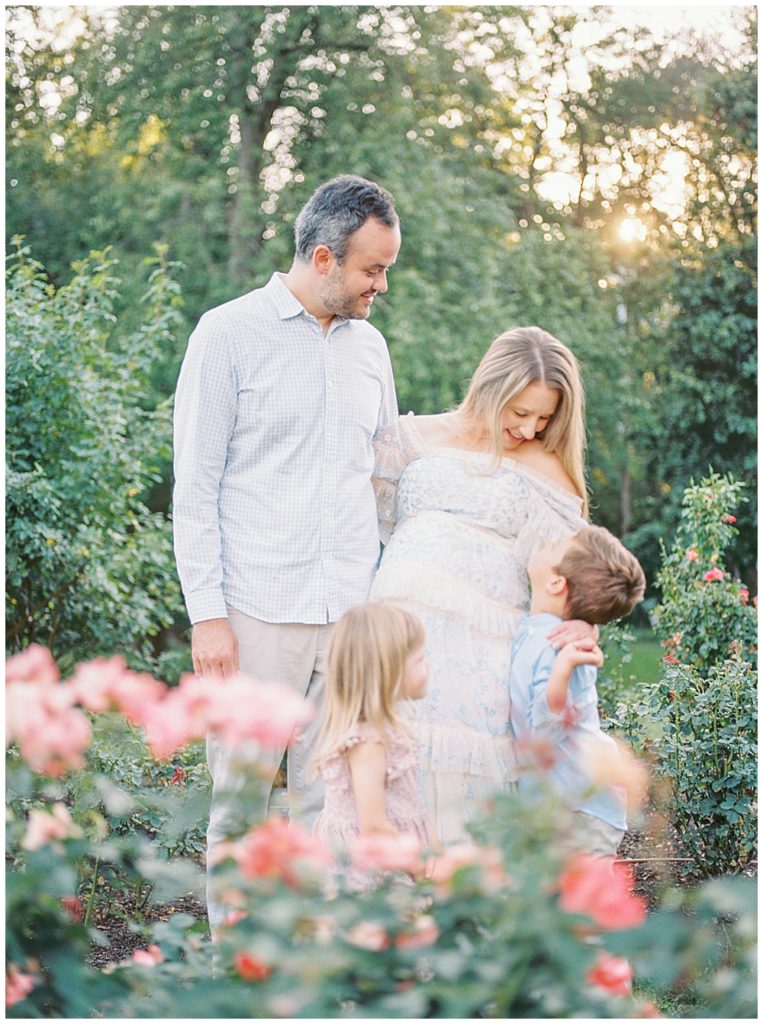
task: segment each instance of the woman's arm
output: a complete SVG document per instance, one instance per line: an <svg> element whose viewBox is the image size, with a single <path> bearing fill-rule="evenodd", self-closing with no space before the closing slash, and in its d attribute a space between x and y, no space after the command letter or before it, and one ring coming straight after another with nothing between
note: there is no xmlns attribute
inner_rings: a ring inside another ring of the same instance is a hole
<svg viewBox="0 0 763 1024"><path fill-rule="evenodd" d="M386 763L386 752L384 746L377 742L361 742L348 749L347 755L357 815L361 833L380 833L397 834L397 830L387 819L385 787Z"/></svg>

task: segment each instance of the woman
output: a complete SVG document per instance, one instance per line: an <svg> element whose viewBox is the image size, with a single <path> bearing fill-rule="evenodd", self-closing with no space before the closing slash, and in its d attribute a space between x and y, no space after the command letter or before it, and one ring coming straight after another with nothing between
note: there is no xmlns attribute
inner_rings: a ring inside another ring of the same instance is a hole
<svg viewBox="0 0 763 1024"><path fill-rule="evenodd" d="M412 712L422 752L422 771L432 831L445 844L465 838L464 826L488 796L517 778L509 723L508 677L511 642L517 623L530 607L526 564L534 546L581 528L585 512L583 392L575 357L562 343L538 327L516 328L496 338L481 361L459 408L439 415L403 417L377 435L375 481L384 552L371 592L371 600L392 600L414 611L424 623L431 669L429 692ZM564 623L564 641L592 634L590 625Z"/></svg>

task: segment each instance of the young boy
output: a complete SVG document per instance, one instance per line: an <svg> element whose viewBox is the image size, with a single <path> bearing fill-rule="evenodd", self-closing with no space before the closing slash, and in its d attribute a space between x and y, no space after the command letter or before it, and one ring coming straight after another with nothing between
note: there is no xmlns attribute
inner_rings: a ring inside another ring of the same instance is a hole
<svg viewBox="0 0 763 1024"><path fill-rule="evenodd" d="M580 619L596 625L625 616L644 597L645 576L637 560L615 537L602 527L588 526L574 534L541 547L531 558L527 567L532 590L530 613L520 625L513 644L510 677L511 722L520 761L519 792L534 789L529 750L546 748L552 765L546 769L551 784L577 814L578 832L574 845L597 855L614 855L627 827L624 793L615 786L592 788L585 764L586 751L591 742L614 746L614 741L601 731L597 707L596 675L604 657L594 640L572 642L558 651L547 643L547 634L564 619Z"/></svg>

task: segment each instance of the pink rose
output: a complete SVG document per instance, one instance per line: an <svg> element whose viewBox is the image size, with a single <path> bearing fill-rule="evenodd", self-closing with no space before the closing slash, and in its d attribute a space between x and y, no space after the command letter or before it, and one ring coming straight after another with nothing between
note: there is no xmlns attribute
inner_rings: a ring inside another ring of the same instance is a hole
<svg viewBox="0 0 763 1024"><path fill-rule="evenodd" d="M432 945L437 939L439 935L439 929L434 919L429 915L420 915L414 920L412 928L401 932L395 937L395 947L402 949L416 949Z"/></svg>
<svg viewBox="0 0 763 1024"><path fill-rule="evenodd" d="M736 517L730 514L724 514L722 518L723 522L727 523L732 524L736 522Z"/></svg>
<svg viewBox="0 0 763 1024"><path fill-rule="evenodd" d="M620 930L640 925L646 918L646 905L644 899L633 894L631 872L625 865L616 864L613 857L596 857L590 854L578 854L570 860L563 870L558 880L560 894L559 907L566 912L588 916L601 928L607 930Z"/></svg>
<svg viewBox="0 0 763 1024"><path fill-rule="evenodd" d="M52 840L71 838L78 838L82 836L82 829L74 823L66 806L60 802L56 802L52 808L52 813L39 809L31 809L29 813L27 830L21 844L24 849L31 851L37 850Z"/></svg>
<svg viewBox="0 0 763 1024"><path fill-rule="evenodd" d="M697 561L698 557L698 552L696 548L692 546L686 550L686 557L688 561L693 562Z"/></svg>
<svg viewBox="0 0 763 1024"><path fill-rule="evenodd" d="M23 758L34 771L44 774L60 775L69 769L84 767L83 753L90 741L90 725L84 713L73 706L77 698L73 689L64 683L42 683L13 681L6 686L6 744L17 743Z"/></svg>
<svg viewBox="0 0 763 1024"><path fill-rule="evenodd" d="M381 924L371 921L362 921L355 925L347 934L347 938L350 943L360 948L376 952L386 949L389 945L389 936Z"/></svg>
<svg viewBox="0 0 763 1024"><path fill-rule="evenodd" d="M297 889L306 878L316 878L333 862L331 851L322 841L297 823L290 823L280 818L272 818L249 832L239 840L224 845L222 854L233 857L245 877L279 879Z"/></svg>
<svg viewBox="0 0 763 1024"><path fill-rule="evenodd" d="M6 683L16 682L56 683L60 677L59 671L49 650L37 644L32 644L22 652L12 657L6 661Z"/></svg>
<svg viewBox="0 0 763 1024"><path fill-rule="evenodd" d="M234 963L237 972L241 978L247 981L264 981L270 975L271 971L270 966L247 951L240 951L235 954Z"/></svg>
<svg viewBox="0 0 763 1024"><path fill-rule="evenodd" d="M676 665L680 664L680 660L671 653L665 655L662 660L664 664L669 665Z"/></svg>
<svg viewBox="0 0 763 1024"><path fill-rule="evenodd" d="M706 581L715 581L724 579L724 574L722 570L717 567L713 567L704 574L703 579Z"/></svg>
<svg viewBox="0 0 763 1024"><path fill-rule="evenodd" d="M745 586L740 587L739 595L740 603L744 605L748 604L749 598L749 591Z"/></svg>
<svg viewBox="0 0 763 1024"><path fill-rule="evenodd" d="M22 973L17 966L13 964L9 964L6 968L6 984L5 1003L6 1007L11 1007L24 1000L31 991L37 982L37 977L31 974Z"/></svg>
<svg viewBox="0 0 763 1024"><path fill-rule="evenodd" d="M451 845L432 862L428 873L435 885L436 890L443 896L452 892L454 875L459 871L469 867L477 867L480 873L479 888L488 891L495 891L504 887L509 883L500 852L496 847L480 847L470 841Z"/></svg>
<svg viewBox="0 0 763 1024"><path fill-rule="evenodd" d="M633 972L627 958L614 956L604 952L599 952L597 963L586 973L586 980L591 984L596 986L613 995L626 996L630 994Z"/></svg>
<svg viewBox="0 0 763 1024"><path fill-rule="evenodd" d="M423 868L421 853L423 844L414 833L369 833L360 835L351 843L349 851L352 863L361 870L404 871L415 873Z"/></svg>
<svg viewBox="0 0 763 1024"><path fill-rule="evenodd" d="M142 966L152 967L162 962L164 957L158 945L152 944L145 950L136 950L132 955L131 960L135 963Z"/></svg>

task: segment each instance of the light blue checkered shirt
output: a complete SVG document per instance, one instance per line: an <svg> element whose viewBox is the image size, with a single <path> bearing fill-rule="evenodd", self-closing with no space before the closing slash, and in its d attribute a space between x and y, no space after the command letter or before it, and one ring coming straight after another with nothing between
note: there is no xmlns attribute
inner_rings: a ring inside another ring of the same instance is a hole
<svg viewBox="0 0 763 1024"><path fill-rule="evenodd" d="M379 552L379 535L371 477L374 461L371 440L376 430L397 418L392 368L382 334L365 320L334 320L327 335L286 286L282 274L274 274L267 285L205 313L191 336L175 394L173 519L177 565L191 622L227 616L226 605L268 622L323 623L336 620L350 607L366 599Z"/></svg>

